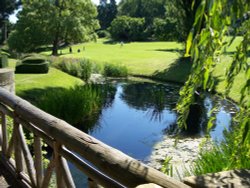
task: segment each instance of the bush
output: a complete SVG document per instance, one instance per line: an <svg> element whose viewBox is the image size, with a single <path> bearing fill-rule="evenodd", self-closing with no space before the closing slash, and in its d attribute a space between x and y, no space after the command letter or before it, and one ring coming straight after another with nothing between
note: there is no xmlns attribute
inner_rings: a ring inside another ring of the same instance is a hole
<svg viewBox="0 0 250 188"><path fill-rule="evenodd" d="M114 88L108 85L92 85L87 84L83 86L75 86L69 89L58 88L45 91L43 93L36 105L43 110L59 118L64 120L73 125L78 125L85 126L83 128L91 128L87 126L93 126L97 121L101 112L102 107L107 105L110 100L114 96L115 92Z"/></svg>
<svg viewBox="0 0 250 188"><path fill-rule="evenodd" d="M73 76L80 78L85 81L88 81L93 71L97 71L97 66L89 60L87 59L68 59L66 58L56 64L55 67Z"/></svg>
<svg viewBox="0 0 250 188"><path fill-rule="evenodd" d="M155 18L153 24L153 31L154 35L153 36L156 40L165 41L173 41L178 39L178 33L175 31L177 30L176 26L176 22L174 20L166 19Z"/></svg>
<svg viewBox="0 0 250 188"><path fill-rule="evenodd" d="M122 16L118 17L112 21L110 29L110 32L112 39L116 40L135 41L139 41L144 40L145 22L144 18L134 18L126 16Z"/></svg>
<svg viewBox="0 0 250 188"><path fill-rule="evenodd" d="M91 75L92 71L92 65L90 61L91 60L85 59L81 59L79 63L80 67L80 75L79 77L86 82L87 81L88 81Z"/></svg>
<svg viewBox="0 0 250 188"><path fill-rule="evenodd" d="M49 63L47 62L42 62L44 63L36 64L30 64L18 63L16 66L15 73L39 73L43 74L44 73L48 73L49 69Z"/></svg>
<svg viewBox="0 0 250 188"><path fill-rule="evenodd" d="M106 30L100 30L96 32L99 38L110 38L110 33Z"/></svg>
<svg viewBox="0 0 250 188"><path fill-rule="evenodd" d="M111 77L127 77L128 75L128 71L126 67L124 66L117 65L111 64L105 64L104 69L104 76Z"/></svg>
<svg viewBox="0 0 250 188"><path fill-rule="evenodd" d="M15 72L18 73L48 73L49 69L49 62L43 57L39 55L38 56L34 55L26 55L28 56L24 56L22 60L17 63Z"/></svg>
<svg viewBox="0 0 250 188"><path fill-rule="evenodd" d="M194 160L194 165L192 169L191 168L191 173L195 175L200 175L208 173L215 173L215 172L231 170L236 169L250 169L250 157L249 153L250 149L250 145L242 146L238 141L240 129L239 127L233 127L233 130L228 131L224 130L225 139L221 142L214 143L212 149L208 150L201 150L199 157L195 162Z"/></svg>

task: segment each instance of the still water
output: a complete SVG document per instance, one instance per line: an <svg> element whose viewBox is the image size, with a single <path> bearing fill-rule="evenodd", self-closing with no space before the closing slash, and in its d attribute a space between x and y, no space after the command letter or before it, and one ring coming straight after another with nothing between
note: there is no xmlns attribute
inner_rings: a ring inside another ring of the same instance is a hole
<svg viewBox="0 0 250 188"><path fill-rule="evenodd" d="M166 134L172 136L176 130L176 125L177 115L174 109L178 98L178 94L180 86L166 83L162 84L143 81L111 81L112 85L116 88L114 93L109 103L101 112L97 122L88 133L89 134L103 142L119 150L132 157L145 162L150 155L154 144L161 141L162 137ZM182 135L186 137L199 137L208 134L214 139L219 140L223 139L223 130L229 128L232 116L236 111L235 105L217 97L213 97L205 94L200 104L202 112L197 122L196 129L182 131ZM77 187L86 187L86 179L84 175L70 164L71 171ZM207 118L211 115L211 111L216 105L216 109L212 111L215 114L216 118L214 127L208 132L206 128Z"/></svg>

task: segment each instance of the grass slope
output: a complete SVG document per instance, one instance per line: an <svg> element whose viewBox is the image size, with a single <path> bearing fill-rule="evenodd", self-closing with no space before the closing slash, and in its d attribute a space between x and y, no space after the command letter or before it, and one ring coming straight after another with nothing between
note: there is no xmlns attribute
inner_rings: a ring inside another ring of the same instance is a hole
<svg viewBox="0 0 250 188"><path fill-rule="evenodd" d="M48 74L15 74L15 80L16 94L30 101L30 102L34 102L47 90L49 90L59 88L69 88L75 85L83 84L82 80L69 75L61 71L51 67ZM9 66L14 69L16 61L14 59L10 59L9 62Z"/></svg>
<svg viewBox="0 0 250 188"><path fill-rule="evenodd" d="M93 42L82 44L72 46L72 54L69 53L69 48L65 48L61 50L62 54L61 57L74 58L86 58L90 59L94 61L101 66L105 63L111 63L115 64L124 65L128 68L130 74L151 76L152 75L159 71L164 70L170 67L180 55L178 52L183 48L182 44L174 42L136 42L126 43L122 46L118 43L110 44L103 40L98 40L97 42ZM77 51L79 48L81 51L79 54ZM46 54L50 54L50 52L46 52ZM176 80L180 80L177 77ZM85 50L82 49L85 48Z"/></svg>
<svg viewBox="0 0 250 188"><path fill-rule="evenodd" d="M68 58L88 58L94 61L98 64L102 66L106 63L110 63L124 65L128 68L129 74L134 75L147 76L166 81L184 82L190 72L191 64L187 61L177 60L181 57L180 53L183 49L183 45L175 42L136 42L126 43L122 46L118 43L108 43L108 41L102 39L95 42L91 42L72 46L73 53L69 53L69 48L63 48L61 51L61 57ZM222 58L221 63L217 65L213 73L219 81L216 89L218 93L223 93L226 85L225 80L225 73L227 68L229 67L232 60L232 56L237 46L242 39L241 37L237 37L234 42L227 50ZM240 98L240 92L246 75L241 74L237 77L229 97L238 102ZM45 54L50 54L50 52L45 52ZM80 53L76 52L79 48Z"/></svg>

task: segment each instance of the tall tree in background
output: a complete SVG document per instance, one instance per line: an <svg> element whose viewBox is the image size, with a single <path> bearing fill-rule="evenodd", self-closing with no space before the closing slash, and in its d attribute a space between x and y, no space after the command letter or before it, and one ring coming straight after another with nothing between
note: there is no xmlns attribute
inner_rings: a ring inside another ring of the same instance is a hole
<svg viewBox="0 0 250 188"><path fill-rule="evenodd" d="M99 21L101 28L102 29L104 30L108 28L111 24L111 23L115 18L117 14L117 8L116 1L114 0L110 0L110 3L107 2L107 0L100 0L100 4L97 8L98 12L98 17L97 17Z"/></svg>
<svg viewBox="0 0 250 188"><path fill-rule="evenodd" d="M174 0L170 1L167 1L166 4L166 18L170 20L175 23L176 27L176 31L178 34L180 42L181 41L187 40L186 39L189 33L192 28L195 18L195 14L197 9L201 2L201 0L195 0L197 1L189 0Z"/></svg>
<svg viewBox="0 0 250 188"><path fill-rule="evenodd" d="M120 4L119 5L119 15L124 15L132 17L135 17L144 18L147 24L152 24L154 18L164 18L166 10L165 7L167 0L122 0Z"/></svg>
<svg viewBox="0 0 250 188"><path fill-rule="evenodd" d="M20 52L25 52L34 51L38 47L45 45L52 45L52 54L57 56L58 49L60 44L67 42L81 42L92 39L96 36L94 32L98 27L98 21L96 20L97 12L95 7L90 0L84 0L86 1L78 0L67 1L57 0L35 0L31 1L27 0L22 0L23 6L22 10L18 13L18 21L16 24L16 28L10 35L8 42L10 48Z"/></svg>
<svg viewBox="0 0 250 188"><path fill-rule="evenodd" d="M7 24L9 16L9 15L13 13L17 8L20 3L21 2L19 2L15 0L0 0L0 24L1 34L0 44L2 44L7 38Z"/></svg>

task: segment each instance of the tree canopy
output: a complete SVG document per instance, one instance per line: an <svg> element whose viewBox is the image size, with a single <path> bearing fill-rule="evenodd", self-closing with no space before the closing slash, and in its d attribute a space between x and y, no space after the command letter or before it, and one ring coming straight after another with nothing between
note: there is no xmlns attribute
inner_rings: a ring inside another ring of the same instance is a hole
<svg viewBox="0 0 250 188"><path fill-rule="evenodd" d="M116 2L115 0L111 0L110 3L107 3L107 0L101 0L100 3L101 4L97 6L98 13L98 17L97 17L99 21L101 28L102 29L106 29L110 26L112 21L113 21L117 14L117 7Z"/></svg>
<svg viewBox="0 0 250 188"><path fill-rule="evenodd" d="M45 45L53 45L52 54L57 55L58 48L60 44L68 43L73 42L81 42L95 38L95 34L94 32L98 27L98 21L95 19L97 15L96 7L92 4L91 0L87 0L83 1L79 0L66 1L60 0L37 0L31 1L25 0L22 1L23 5L22 11L20 11L18 15L18 20L15 29L11 34L8 41L10 48L15 50L19 52L23 52L34 51L38 47Z"/></svg>
<svg viewBox="0 0 250 188"><path fill-rule="evenodd" d="M0 27L2 31L1 30L2 35L0 41L0 45L6 38L7 29L6 26L7 28L7 24L6 22L10 14L12 14L16 8L17 8L20 3L20 1L14 0L0 0Z"/></svg>
<svg viewBox="0 0 250 188"><path fill-rule="evenodd" d="M118 10L119 8L119 15L124 15L128 16L133 17L145 18L145 21L150 24L152 24L154 18L163 18L165 15L165 11L166 11L165 7L166 3L166 0L122 0L119 5Z"/></svg>

